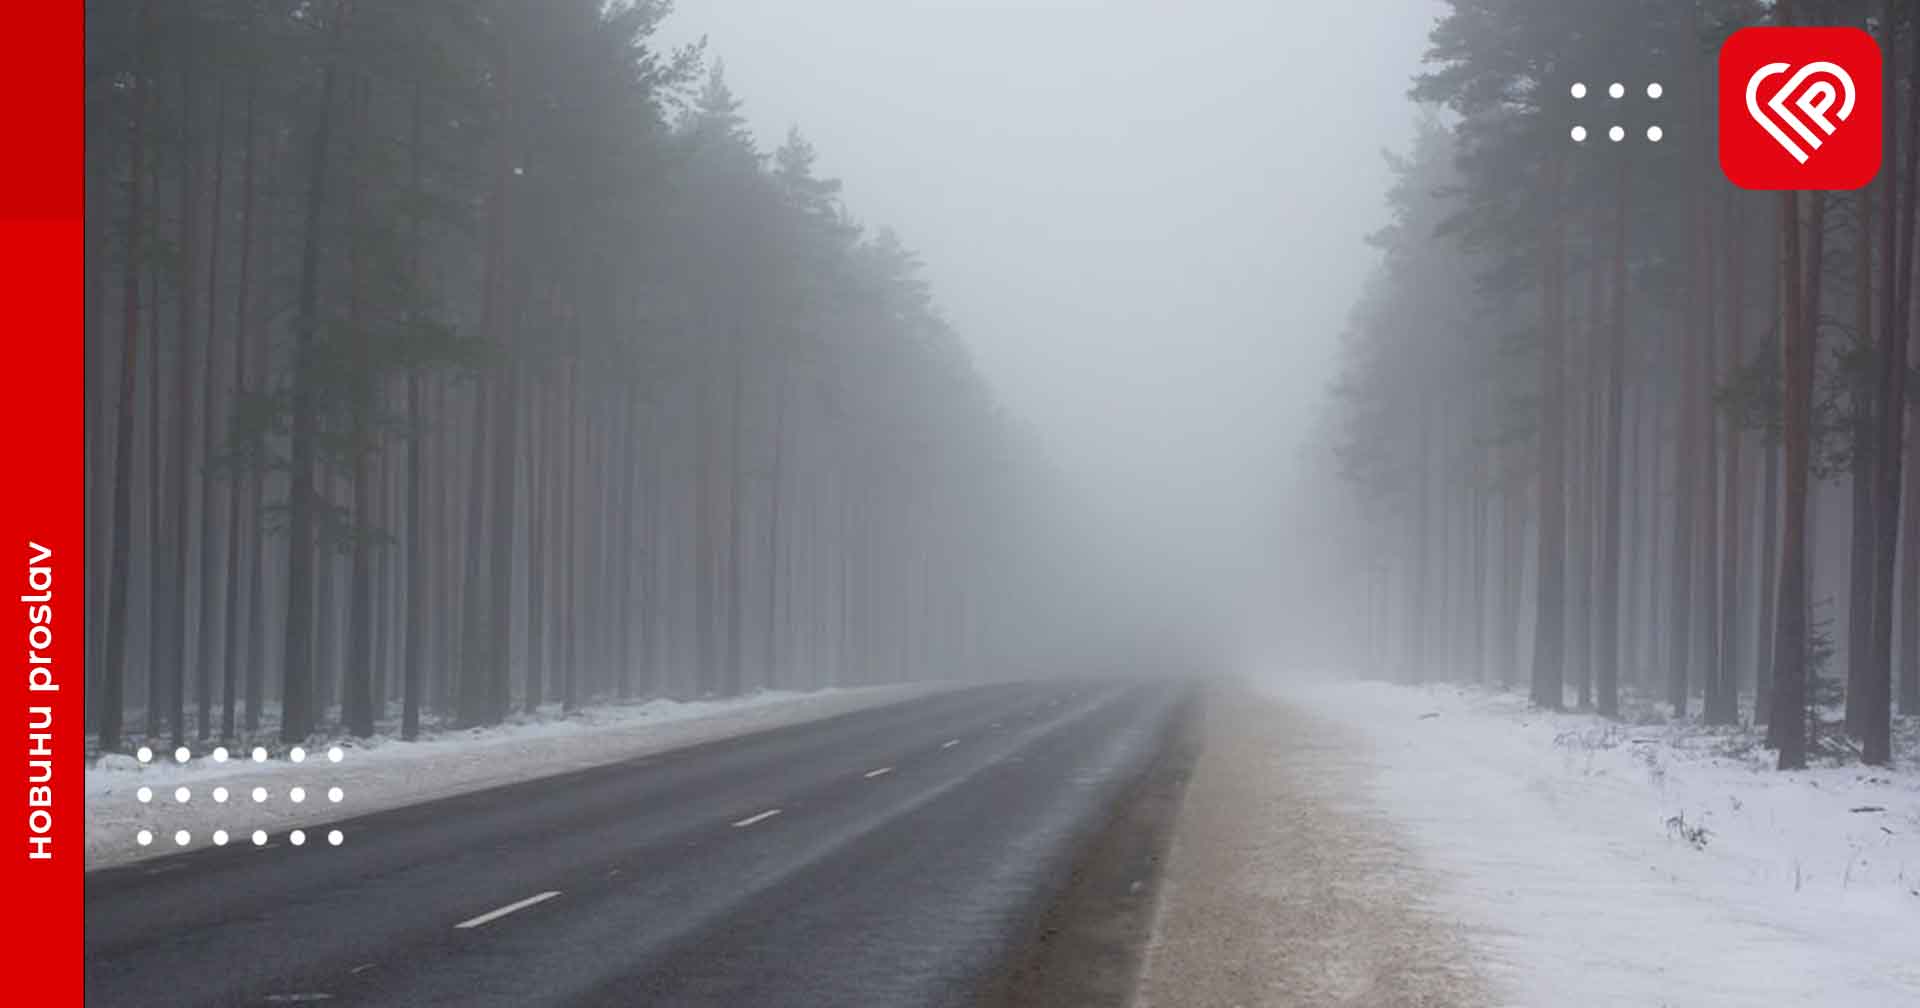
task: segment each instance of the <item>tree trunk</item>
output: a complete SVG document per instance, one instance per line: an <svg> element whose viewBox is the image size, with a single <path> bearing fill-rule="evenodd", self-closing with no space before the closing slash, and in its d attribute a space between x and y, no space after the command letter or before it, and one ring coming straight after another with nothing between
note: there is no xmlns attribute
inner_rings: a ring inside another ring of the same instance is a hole
<svg viewBox="0 0 1920 1008"><path fill-rule="evenodd" d="M223 717L221 738L231 741L236 737L236 699L241 663L240 637L242 605L254 609L264 604L257 595L242 596L243 527L246 523L247 486L255 477L257 461L242 451L229 483L226 593L225 597L226 629L223 672ZM249 287L251 282L253 218L256 187L257 70L250 55L243 127L243 158L238 270L236 279L233 390L232 448L240 452L238 406L248 394ZM254 7L249 10L247 46L254 45ZM256 665L261 658L257 653L248 652Z"/></svg>
<svg viewBox="0 0 1920 1008"><path fill-rule="evenodd" d="M736 328L732 355L733 373L733 389L730 401L731 419L728 456L730 465L727 567L725 579L727 606L724 696L739 696L744 692L743 671L743 608L744 492L745 468L743 456L743 416L745 408L745 350L743 333Z"/></svg>
<svg viewBox="0 0 1920 1008"><path fill-rule="evenodd" d="M470 727L487 724L485 678L490 659L486 652L487 629L483 590L484 578L489 574L484 561L488 555L486 457L488 429L494 412L488 405L492 385L483 378L474 384L472 421L468 434L468 470L462 474L468 485L464 550L454 555L465 567L461 593L462 627L457 657L445 670L462 725Z"/></svg>
<svg viewBox="0 0 1920 1008"><path fill-rule="evenodd" d="M777 688L782 684L778 671L777 639L779 624L779 588L781 572L784 468L786 445L785 431L788 383L787 364L779 360L774 366L779 369L775 412L772 425L773 449L770 476L766 611L766 629L764 637L764 667L768 688Z"/></svg>
<svg viewBox="0 0 1920 1008"><path fill-rule="evenodd" d="M542 413L553 413L551 394L543 396L537 383L529 403L529 440L536 447L529 461L533 477L528 500L527 647L523 710L534 713L544 701L543 691L547 615L545 605L550 579L548 568L553 564L547 554L547 515L551 508L553 485L550 444L554 425L550 418L543 420Z"/></svg>
<svg viewBox="0 0 1920 1008"><path fill-rule="evenodd" d="M213 406L218 400L218 299L226 146L225 135L228 88L217 83L213 140L214 157L206 293L207 315L202 393L207 402L201 478L200 571L197 678L198 697L197 737L204 742L212 733L212 675L217 635L215 616L225 593L218 593L219 542L215 522L215 459L219 449L218 424ZM231 688L225 690L224 707L231 707Z"/></svg>
<svg viewBox="0 0 1920 1008"><path fill-rule="evenodd" d="M1543 292L1542 349L1540 361L1540 477L1536 623L1531 699L1537 705L1558 710L1564 703L1563 673L1564 587L1565 578L1564 419L1565 389L1564 358L1565 284L1564 227L1561 215L1562 154L1556 153L1550 159L1547 179Z"/></svg>
<svg viewBox="0 0 1920 1008"><path fill-rule="evenodd" d="M168 647L164 657L169 681L169 715L173 747L184 746L186 669L191 658L188 643L192 513L191 477L200 415L199 398L193 395L197 246L199 183L194 119L197 106L199 59L193 50L196 32L191 5L183 3L180 9L183 33L180 187L180 214L177 242L179 259L176 288L176 336L180 350L176 374L175 403L181 412L176 427L171 493L173 521L172 583L166 596L170 599ZM196 685L205 686L204 666L202 675L196 677Z"/></svg>
<svg viewBox="0 0 1920 1008"><path fill-rule="evenodd" d="M1920 465L1904 465L1904 529L1900 534L1903 556L1900 612L1904 617L1903 654L1900 665L1900 711L1907 716L1920 715ZM1908 409L1907 444L1920 444L1920 410ZM1920 356L1920 348L1909 344L1910 357ZM1912 337L1913 342L1920 342L1920 333Z"/></svg>
<svg viewBox="0 0 1920 1008"><path fill-rule="evenodd" d="M1920 154L1920 96L1910 101L1906 211L1900 239L1904 262L1896 277L1900 287L1893 313L1883 320L1881 346L1880 423L1874 516L1876 544L1872 577L1872 611L1862 730L1862 760L1868 764L1887 765L1891 762L1891 726L1893 671L1894 576L1905 447L1903 443L1906 407L1912 256L1915 167L1914 154ZM1915 31L1914 65L1920 69L1920 31ZM1886 73L1893 80L1893 56L1888 54Z"/></svg>
<svg viewBox="0 0 1920 1008"><path fill-rule="evenodd" d="M111 561L102 696L98 706L99 751L112 752L122 744L129 604L132 458L134 452L133 433L140 320L139 267L143 257L143 175L145 171L145 140L150 84L145 75L147 47L141 44L130 86L132 107L129 132L129 201L124 233L125 257L122 267L122 357L115 422ZM144 40L149 34L152 0L145 0L137 12L136 37Z"/></svg>
<svg viewBox="0 0 1920 1008"><path fill-rule="evenodd" d="M556 508L561 526L558 603L555 630L559 637L559 680L563 709L570 711L577 699L578 629L577 606L580 508L579 477L577 458L579 436L580 364L577 356L569 360L565 419L561 434L563 469L559 484L561 491Z"/></svg>
<svg viewBox="0 0 1920 1008"><path fill-rule="evenodd" d="M422 680L427 622L428 579L427 534L424 522L426 424L423 406L423 375L418 367L409 370L406 386L409 439L407 449L405 598L407 611L402 648L402 737L410 741L418 737L422 691ZM424 201L423 183L424 85L416 77L411 97L409 149L409 189L418 204ZM417 209L410 221L408 270L417 296L423 292L425 280L421 267L422 239L420 215Z"/></svg>
<svg viewBox="0 0 1920 1008"><path fill-rule="evenodd" d="M1806 766L1806 713L1808 642L1807 518L1812 359L1803 292L1798 192L1790 190L1781 193L1783 239L1782 280L1786 293L1782 324L1782 401L1783 405L1784 499L1770 732L1779 750L1779 769L1797 769ZM1787 22L1788 3L1783 0L1776 9L1783 24ZM1809 289L1805 302L1814 300Z"/></svg>
<svg viewBox="0 0 1920 1008"><path fill-rule="evenodd" d="M1710 724L1733 724L1739 720L1738 636L1740 604L1741 506L1741 449L1742 433L1738 425L1730 421L1726 425L1721 514L1722 554L1718 575L1724 594L1716 628L1725 651L1714 665L1715 689L1707 698L1706 719ZM1744 245L1738 199L1729 192L1726 205L1725 266L1727 368L1730 373L1741 367L1744 350L1744 286L1741 265Z"/></svg>
<svg viewBox="0 0 1920 1008"><path fill-rule="evenodd" d="M1610 327L1605 343L1604 397L1602 426L1603 474L1599 491L1601 528L1597 562L1598 581L1596 707L1600 715L1615 719L1619 714L1621 555L1622 506L1626 490L1623 480L1624 443L1623 428L1626 341L1628 332L1626 248L1630 189L1627 159L1619 159L1613 234Z"/></svg>
<svg viewBox="0 0 1920 1008"><path fill-rule="evenodd" d="M1680 358L1676 411L1675 475L1673 503L1675 515L1671 561L1673 578L1670 599L1668 700L1674 718L1687 717L1691 691L1691 662L1695 653L1696 633L1693 620L1697 608L1710 615L1701 602L1701 587L1694 582L1698 552L1695 522L1701 512L1696 504L1700 479L1698 401L1704 397L1704 377L1698 364L1701 304L1711 296L1709 284L1699 275L1705 272L1707 257L1703 242L1695 242L1693 263L1694 277L1690 308L1676 350Z"/></svg>
<svg viewBox="0 0 1920 1008"><path fill-rule="evenodd" d="M1718 318L1715 281L1719 235L1715 233L1712 201L1702 199L1701 214L1704 245L1702 265L1706 285L1701 292L1702 329L1698 340L1702 368L1696 393L1699 422L1697 433L1705 461L1694 483L1697 493L1697 529L1702 539L1702 565L1697 579L1704 597L1701 616L1702 646L1702 714L1708 724L1731 724L1737 715L1725 697L1726 670L1719 631L1724 620L1719 581L1723 539L1716 521L1719 468L1718 419L1712 396L1719 380L1717 341Z"/></svg>
<svg viewBox="0 0 1920 1008"><path fill-rule="evenodd" d="M375 405L375 388L370 341L363 312L362 250L357 236L364 203L364 186L356 180L351 186L346 220L349 303L348 329L351 346L349 461L352 490L353 521L348 592L348 656L343 670L342 713L345 726L355 737L368 738L374 733L373 565L371 535L375 526L370 418ZM367 131L366 117L369 106L367 83L363 78L349 91L349 103L353 106L348 163L358 165L360 137Z"/></svg>

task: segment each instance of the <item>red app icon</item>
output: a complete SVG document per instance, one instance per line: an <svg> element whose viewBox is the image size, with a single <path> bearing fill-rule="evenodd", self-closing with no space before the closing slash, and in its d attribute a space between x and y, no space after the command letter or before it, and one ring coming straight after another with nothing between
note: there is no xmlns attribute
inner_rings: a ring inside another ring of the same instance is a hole
<svg viewBox="0 0 1920 1008"><path fill-rule="evenodd" d="M1875 39L1862 29L1838 27L1752 27L1729 36L1719 53L1719 150L1723 171L1737 187L1760 190L1851 190L1867 185L1878 173L1882 158L1882 56Z"/></svg>

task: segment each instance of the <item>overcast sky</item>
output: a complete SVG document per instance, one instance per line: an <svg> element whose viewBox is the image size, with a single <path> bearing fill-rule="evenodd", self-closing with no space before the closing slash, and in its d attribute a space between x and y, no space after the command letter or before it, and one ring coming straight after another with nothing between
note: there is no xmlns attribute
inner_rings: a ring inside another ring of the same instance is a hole
<svg viewBox="0 0 1920 1008"><path fill-rule="evenodd" d="M1404 96L1439 6L1428 0L859 0L680 0L665 41L709 38L766 149L795 124L820 148L822 173L845 180L848 208L869 226L891 225L925 257L932 286L1005 404L1122 520L1145 554L1180 554L1170 577L1212 578L1231 568L1275 562L1249 545L1271 541L1276 485L1320 408L1339 331L1374 255L1362 239L1383 222L1384 149L1404 146L1415 111Z"/></svg>

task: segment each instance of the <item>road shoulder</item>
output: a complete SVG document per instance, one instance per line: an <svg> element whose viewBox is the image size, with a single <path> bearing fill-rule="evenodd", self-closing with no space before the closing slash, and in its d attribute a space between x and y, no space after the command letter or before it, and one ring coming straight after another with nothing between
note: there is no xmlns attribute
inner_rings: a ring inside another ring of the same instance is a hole
<svg viewBox="0 0 1920 1008"><path fill-rule="evenodd" d="M1280 701L1225 684L1209 693L1200 714L1205 741L1174 830L1156 916L1135 1003L1143 1008L1381 1005L1441 1008L1492 1005L1463 935L1429 908L1431 885L1388 819L1366 802L1365 762L1353 756L1362 742Z"/></svg>

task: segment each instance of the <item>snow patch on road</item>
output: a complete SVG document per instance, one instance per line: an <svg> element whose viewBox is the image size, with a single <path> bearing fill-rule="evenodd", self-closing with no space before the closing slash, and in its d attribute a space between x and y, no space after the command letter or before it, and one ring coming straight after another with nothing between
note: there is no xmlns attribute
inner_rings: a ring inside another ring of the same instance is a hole
<svg viewBox="0 0 1920 1008"><path fill-rule="evenodd" d="M1531 1006L1670 1005L1704 1008L1780 1004L1873 1008L1920 1004L1920 768L1823 767L1785 774L1770 770L1770 754L1694 725L1622 725L1588 715L1531 711L1523 697L1447 686L1413 687L1339 681L1286 681L1266 684L1269 695L1342 728L1355 739L1355 759L1370 764L1368 797L1406 831L1412 851L1439 880L1445 909L1466 925L1506 1003Z"/></svg>
<svg viewBox="0 0 1920 1008"><path fill-rule="evenodd" d="M259 828L273 834L450 796L901 701L953 688L952 684L919 683L801 693L770 691L728 700L658 701L584 708L566 717L556 708L500 726L439 733L411 743L384 736L309 744L305 761L294 764L277 747L266 763L253 763L244 746L225 762L213 762L198 746L191 761L178 765L170 753L159 753L149 765L123 755L107 755L86 772L87 862L90 870L180 851L175 843L140 846L135 837L142 828L171 839L182 828L190 833L192 849L209 846L215 828L242 837ZM344 756L337 765L325 757L329 746L340 745ZM190 791L187 803L175 800L181 786ZM152 791L149 803L136 798L142 787ZM226 789L226 801L214 801L215 787ZM293 789L304 789L304 801L292 801ZM265 800L255 802L255 788L264 788ZM329 800L337 786L341 800Z"/></svg>

